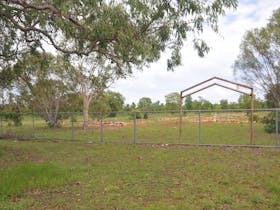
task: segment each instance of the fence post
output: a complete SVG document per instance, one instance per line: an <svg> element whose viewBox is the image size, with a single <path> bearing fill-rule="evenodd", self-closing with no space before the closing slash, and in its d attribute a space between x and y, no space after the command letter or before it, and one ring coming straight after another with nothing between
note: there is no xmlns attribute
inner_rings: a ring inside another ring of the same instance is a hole
<svg viewBox="0 0 280 210"><path fill-rule="evenodd" d="M74 134L74 116L75 118L74 113L72 113L71 116L71 139L73 142L75 137Z"/></svg>
<svg viewBox="0 0 280 210"><path fill-rule="evenodd" d="M2 125L3 127L2 120L2 115L0 113L0 137L4 136L3 135L3 130Z"/></svg>
<svg viewBox="0 0 280 210"><path fill-rule="evenodd" d="M34 112L32 112L32 137L34 140L35 136L35 125Z"/></svg>
<svg viewBox="0 0 280 210"><path fill-rule="evenodd" d="M101 116L100 123L100 142L103 142L104 140L103 126L103 116Z"/></svg>
<svg viewBox="0 0 280 210"><path fill-rule="evenodd" d="M199 142L197 143L201 144L202 143L201 138L201 113L200 109L198 113L198 117L199 123L198 121L199 125L198 124L199 128L199 140L198 138Z"/></svg>
<svg viewBox="0 0 280 210"><path fill-rule="evenodd" d="M134 131L134 144L136 144L136 127L137 129L136 124L136 112L134 112L133 117L134 115L133 119Z"/></svg>
<svg viewBox="0 0 280 210"><path fill-rule="evenodd" d="M278 121L279 123L278 109L276 111L276 145L279 145L279 124Z"/></svg>

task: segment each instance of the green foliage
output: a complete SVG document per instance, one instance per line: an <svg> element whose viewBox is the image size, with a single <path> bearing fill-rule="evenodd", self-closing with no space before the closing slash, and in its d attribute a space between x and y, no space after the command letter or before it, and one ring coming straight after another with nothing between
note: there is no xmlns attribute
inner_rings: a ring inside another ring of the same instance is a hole
<svg viewBox="0 0 280 210"><path fill-rule="evenodd" d="M22 125L22 121L23 117L21 113L15 112L4 112L6 111L2 112L4 111L0 112L0 118L1 116L2 120L11 121L13 122L15 126L19 126Z"/></svg>
<svg viewBox="0 0 280 210"><path fill-rule="evenodd" d="M2 29L0 35L0 58L5 61L14 59L12 55L19 55L26 50L25 44L32 50L42 47L45 39L57 50L67 55L74 54L81 56L85 55L96 54L114 64L122 75L130 74L132 69L132 64L140 67L144 64L154 62L160 58L160 54L167 49L171 49L171 55L167 65L170 70L181 63L181 59L180 50L189 33L195 34L193 41L194 48L198 50L198 54L202 56L209 51L209 48L203 40L198 35L202 33L204 28L208 26L216 32L218 31L218 17L224 14L226 9L231 8L237 8L237 0L217 1L181 1L179 0L170 2L158 0L152 1L137 0L119 1L92 1L86 0L61 2L63 1L52 0L45 3L40 0L37 0L26 3L21 1L2 1L0 4L1 12L0 25Z"/></svg>
<svg viewBox="0 0 280 210"><path fill-rule="evenodd" d="M181 101L180 96L180 94L176 92L172 92L174 93L169 93L169 94L165 96L166 106L166 110L179 110Z"/></svg>
<svg viewBox="0 0 280 210"><path fill-rule="evenodd" d="M278 101L275 100L274 98L275 98L274 94L279 95L280 95L280 84L277 84L275 85L269 89L265 96L267 105L270 108L279 108L279 104Z"/></svg>
<svg viewBox="0 0 280 210"><path fill-rule="evenodd" d="M131 110L135 110L136 109L136 105L133 101L130 107Z"/></svg>
<svg viewBox="0 0 280 210"><path fill-rule="evenodd" d="M59 119L65 118L57 113L67 110L66 102L69 102L71 95L69 94L70 88L65 83L68 73L67 75L66 71L73 68L67 60L60 56L54 56L48 53L30 52L22 55L22 58L18 60L10 71L14 77L9 81L10 91L9 89L10 94L16 90L19 94L16 99L29 108L31 111L39 113L51 127L56 127ZM6 71L2 71L0 75L3 75Z"/></svg>
<svg viewBox="0 0 280 210"><path fill-rule="evenodd" d="M118 112L122 110L123 108L125 99L124 96L117 92L109 91L108 90L105 94L105 96L107 99L108 104L112 113L116 116L116 112Z"/></svg>
<svg viewBox="0 0 280 210"><path fill-rule="evenodd" d="M33 85L31 93L32 93L31 103L34 111L38 112L40 116L44 118L50 127L57 127L58 125L58 120L64 118L62 117L67 118L67 116L58 113L61 111L60 106L63 106L66 101L65 93L67 88L61 81L57 80L48 80L42 79L44 80L40 80L35 84Z"/></svg>
<svg viewBox="0 0 280 210"><path fill-rule="evenodd" d="M239 99L238 100L239 108L244 109L251 109L251 97L247 95L240 95Z"/></svg>
<svg viewBox="0 0 280 210"><path fill-rule="evenodd" d="M223 99L221 100L220 101L221 109L228 109L229 106L227 105L229 105L228 101L229 100Z"/></svg>
<svg viewBox="0 0 280 210"><path fill-rule="evenodd" d="M259 122L260 118L258 114L253 114L253 121L255 122Z"/></svg>
<svg viewBox="0 0 280 210"><path fill-rule="evenodd" d="M276 131L276 121L275 112L272 112L270 113L261 120L261 121L264 125L264 128L267 133L275 133ZM280 125L280 119L278 119L278 124L279 126ZM280 131L279 127L278 125L278 132Z"/></svg>
<svg viewBox="0 0 280 210"><path fill-rule="evenodd" d="M144 113L143 118L144 119L148 119L148 113Z"/></svg>
<svg viewBox="0 0 280 210"><path fill-rule="evenodd" d="M12 123L16 126L18 126L22 124L22 122L21 122L23 118L22 113L28 111L25 105L19 96L14 93L6 91L5 89L5 93L3 94L1 94L0 105L0 115L2 119L3 120L7 121L10 126Z"/></svg>
<svg viewBox="0 0 280 210"><path fill-rule="evenodd" d="M192 102L192 106L194 110L209 110L213 109L213 104L209 101L201 97L199 97L199 100L195 100Z"/></svg>
<svg viewBox="0 0 280 210"><path fill-rule="evenodd" d="M136 115L136 119L142 119L143 117L143 113L142 112L138 110L134 110L134 111Z"/></svg>
<svg viewBox="0 0 280 210"><path fill-rule="evenodd" d="M152 103L152 109L155 111L161 111L165 110L165 106L162 102L161 104L160 101L155 101L157 102Z"/></svg>
<svg viewBox="0 0 280 210"><path fill-rule="evenodd" d="M65 103L63 103L63 107L62 110L68 112L82 112L82 107L83 103L81 95L80 95L76 93L69 92L68 94L66 91L65 98Z"/></svg>
<svg viewBox="0 0 280 210"><path fill-rule="evenodd" d="M185 99L184 109L188 110L192 110L193 107L192 104L193 106L192 102L193 104L192 97L191 96L187 96Z"/></svg>
<svg viewBox="0 0 280 210"><path fill-rule="evenodd" d="M110 91L106 91L106 92L91 103L90 108L90 112L97 113L103 113L108 114L109 117L116 117L117 113L123 110L124 102L125 99L124 96L117 92Z"/></svg>
<svg viewBox="0 0 280 210"><path fill-rule="evenodd" d="M152 109L152 100L148 97L144 97L140 98L137 106L139 110L140 109L142 111L151 111Z"/></svg>
<svg viewBox="0 0 280 210"><path fill-rule="evenodd" d="M144 117L143 113L139 110L135 109L134 109L130 115L130 119L134 119L134 115L136 119L143 119Z"/></svg>
<svg viewBox="0 0 280 210"><path fill-rule="evenodd" d="M275 107L279 107L280 103L280 96L279 91L277 87L279 83L280 64L279 60L280 56L279 50L280 46L280 39L279 41L280 31L279 29L280 25L280 8L273 12L268 24L262 28L257 28L246 32L243 38L242 42L240 46L240 53L234 64L234 72L237 77L251 85L258 88L263 90L266 94L270 95L270 99L274 101Z"/></svg>

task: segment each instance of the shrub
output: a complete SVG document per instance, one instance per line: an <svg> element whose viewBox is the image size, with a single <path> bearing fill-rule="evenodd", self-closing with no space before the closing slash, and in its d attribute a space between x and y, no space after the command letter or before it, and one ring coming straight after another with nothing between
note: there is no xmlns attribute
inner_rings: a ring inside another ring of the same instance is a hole
<svg viewBox="0 0 280 210"><path fill-rule="evenodd" d="M143 119L148 119L148 113L144 113Z"/></svg>
<svg viewBox="0 0 280 210"><path fill-rule="evenodd" d="M258 115L257 114L253 114L253 121L255 122L259 122L260 119Z"/></svg>
<svg viewBox="0 0 280 210"><path fill-rule="evenodd" d="M136 115L136 119L142 119L143 118L143 114L139 111L137 111L139 110L135 111Z"/></svg>
<svg viewBox="0 0 280 210"><path fill-rule="evenodd" d="M20 113L16 112L1 112L0 115L4 120L8 121L12 121L15 126L19 126L22 125L22 121L23 117Z"/></svg>
<svg viewBox="0 0 280 210"><path fill-rule="evenodd" d="M130 115L129 119L134 119L134 112L136 115L136 119L143 119L144 117L142 113L138 110L133 110Z"/></svg>
<svg viewBox="0 0 280 210"><path fill-rule="evenodd" d="M264 125L264 128L267 133L272 133L276 132L276 123L275 114L276 113L272 112L270 113L261 120L261 121ZM279 124L280 126L280 122L278 118L278 126ZM278 127L278 132L280 131L279 128L279 125Z"/></svg>

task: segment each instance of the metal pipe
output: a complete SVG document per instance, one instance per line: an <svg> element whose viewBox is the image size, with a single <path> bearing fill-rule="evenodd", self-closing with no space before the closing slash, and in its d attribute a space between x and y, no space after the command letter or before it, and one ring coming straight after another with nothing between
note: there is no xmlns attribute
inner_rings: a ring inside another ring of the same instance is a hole
<svg viewBox="0 0 280 210"><path fill-rule="evenodd" d="M190 93L186 95L182 96L184 98L191 95L206 89L216 85L216 83L214 83L209 85L208 85L200 89Z"/></svg>
<svg viewBox="0 0 280 210"><path fill-rule="evenodd" d="M73 142L74 138L74 116L75 118L74 113L72 113L71 118L72 119L71 122L71 139Z"/></svg>
<svg viewBox="0 0 280 210"><path fill-rule="evenodd" d="M182 110L182 105L183 101L182 103L183 98L182 97L182 92L180 95L180 106L179 121L179 143L183 142L182 141L182 113L183 115Z"/></svg>
<svg viewBox="0 0 280 210"><path fill-rule="evenodd" d="M252 89L252 88L246 85L239 83L228 80L218 77L213 77L211 78L206 80L202 82L198 83L197 84L190 87L181 91L181 93L182 93L189 90L201 85L215 79L229 83L240 86L245 88Z"/></svg>
<svg viewBox="0 0 280 210"><path fill-rule="evenodd" d="M136 127L136 112L134 112L133 122L134 130L134 139L133 137L134 141L134 144L136 144L136 130L137 132Z"/></svg>
<svg viewBox="0 0 280 210"><path fill-rule="evenodd" d="M276 145L279 145L279 121L278 110L276 110Z"/></svg>
<svg viewBox="0 0 280 210"><path fill-rule="evenodd" d="M2 119L2 115L0 113L0 135L2 138L3 134L3 128Z"/></svg>
<svg viewBox="0 0 280 210"><path fill-rule="evenodd" d="M198 83L197 84L190 87L181 91L181 93L185 92L196 87L208 82L216 78L217 77L213 77L211 78L206 80L202 82Z"/></svg>
<svg viewBox="0 0 280 210"><path fill-rule="evenodd" d="M236 89L226 86L216 83L216 85L230 90L241 93L242 94L251 96L250 95L250 94Z"/></svg>
<svg viewBox="0 0 280 210"><path fill-rule="evenodd" d="M251 94L238 90L235 89L227 86L222 85L217 83L212 83L214 84L211 84L200 89L190 93L186 95L182 96L184 98L191 95L206 89L211 87L214 86L219 86L227 89L232 90L236 92L238 92L242 94L248 95L252 95Z"/></svg>
<svg viewBox="0 0 280 210"><path fill-rule="evenodd" d="M32 138L35 138L35 123L34 114L32 111L32 130L33 134L32 132Z"/></svg>
<svg viewBox="0 0 280 210"><path fill-rule="evenodd" d="M252 148L265 148L280 149L280 146L274 146L258 145L241 145L235 144L237 145L225 144L202 144L198 145L196 144L192 144L182 143L184 144L169 143L168 146L191 146L196 147L196 146L213 147L229 147ZM141 142L143 143L138 143L136 144L143 145L147 144L154 145L162 145L162 143L148 142Z"/></svg>
<svg viewBox="0 0 280 210"><path fill-rule="evenodd" d="M213 77L209 79L192 86L186 89L181 91L181 99L185 97L189 96L193 94L201 91L208 88L216 85L227 89L241 93L246 95L250 95L251 97L251 105L250 110L251 114L250 121L250 144L253 144L254 134L253 121L254 103L253 88L246 85L228 80L221 78L217 77ZM251 94L249 94L245 92L223 85L216 83L211 84L197 90L188 94L183 96L183 93L196 87L215 79L232 84L245 88L246 88L251 90ZM181 132L180 130L179 132Z"/></svg>
<svg viewBox="0 0 280 210"><path fill-rule="evenodd" d="M246 88L251 89L253 88L244 84L235 82L228 80L218 77L215 77L215 79L223 81L229 83L240 86Z"/></svg>
<svg viewBox="0 0 280 210"><path fill-rule="evenodd" d="M254 133L253 122L254 106L254 100L253 87L251 90L251 106L250 104L251 108L251 118L250 122L251 120L250 125L250 144L252 145L254 142Z"/></svg>
<svg viewBox="0 0 280 210"><path fill-rule="evenodd" d="M198 121L199 125L199 144L202 144L201 133L201 113L199 110L198 115L198 119L199 123Z"/></svg>
<svg viewBox="0 0 280 210"><path fill-rule="evenodd" d="M103 142L104 140L104 136L103 123L103 116L101 116L100 125L100 142Z"/></svg>

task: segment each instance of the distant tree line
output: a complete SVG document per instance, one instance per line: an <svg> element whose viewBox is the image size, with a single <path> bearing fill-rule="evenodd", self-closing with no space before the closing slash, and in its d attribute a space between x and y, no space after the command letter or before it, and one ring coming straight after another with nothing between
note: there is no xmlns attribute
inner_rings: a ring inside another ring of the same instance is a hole
<svg viewBox="0 0 280 210"><path fill-rule="evenodd" d="M178 93L170 93L165 96L165 102L155 101L154 103L150 97L141 97L137 103L133 102L130 104L125 104L125 98L121 93L108 90L100 94L97 99L90 103L89 110L90 113L107 113L111 117L115 117L118 112L131 112L136 111L147 112L180 110L180 97ZM222 99L219 103L213 103L201 97L193 100L191 96L184 99L182 106L183 110L210 110L233 109L250 109L250 97L245 95L240 95L240 96L237 102L230 102L226 99ZM28 100L24 99L25 95L11 92L9 92L2 98L0 106L2 111L23 113L38 112L43 112L44 110L37 107L38 106L43 106L37 101L43 100L44 95L34 95L32 99ZM69 93L64 93L60 100L60 107L58 108L58 112L83 112L83 97L79 93L67 92ZM254 99L254 109L269 108L273 108L271 101L268 99L264 100L258 99ZM47 93L47 88L44 89L45 93ZM51 97L55 97L55 91L54 95Z"/></svg>

